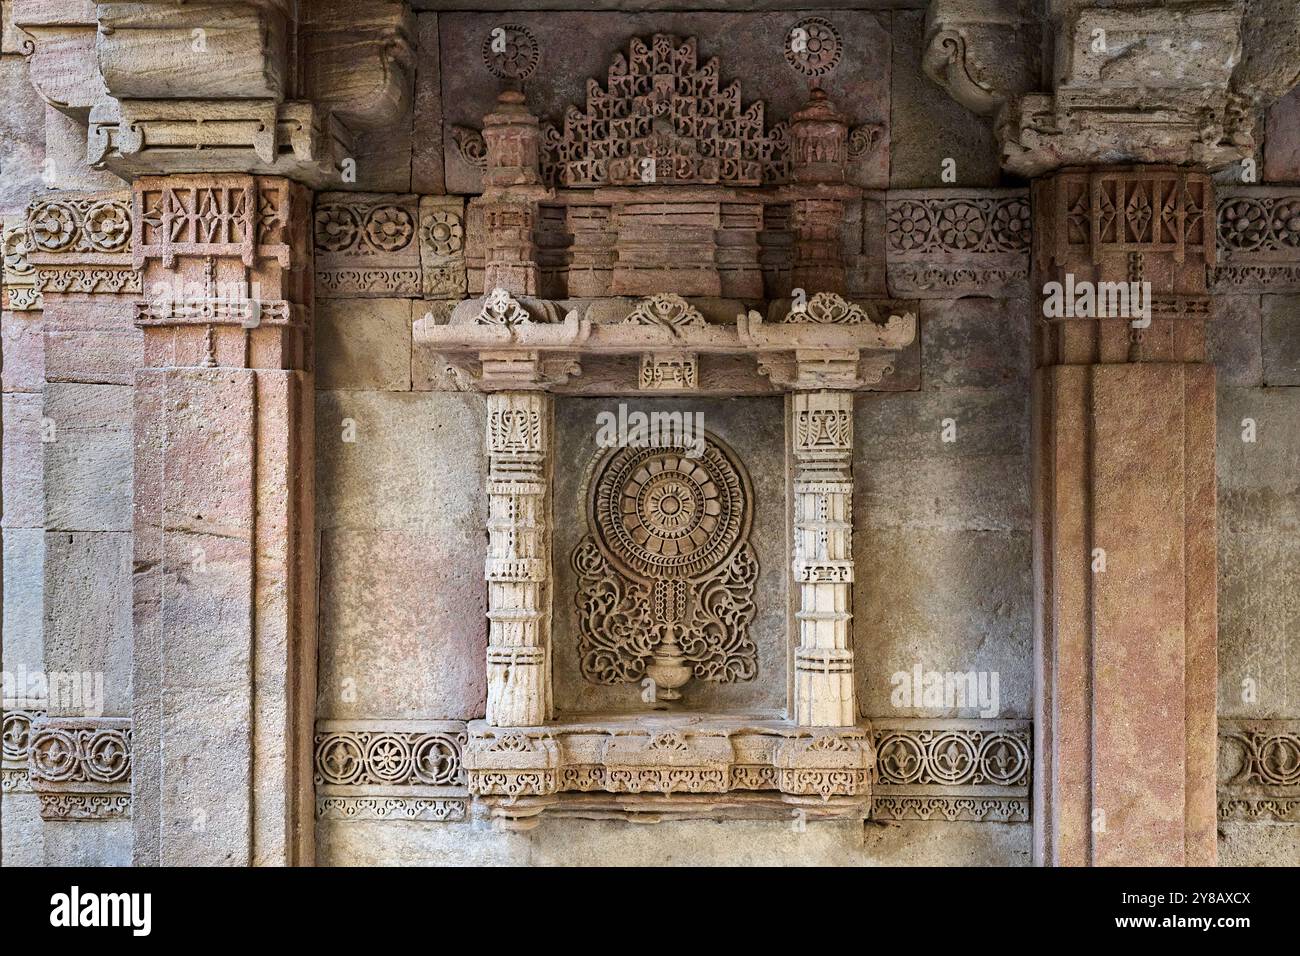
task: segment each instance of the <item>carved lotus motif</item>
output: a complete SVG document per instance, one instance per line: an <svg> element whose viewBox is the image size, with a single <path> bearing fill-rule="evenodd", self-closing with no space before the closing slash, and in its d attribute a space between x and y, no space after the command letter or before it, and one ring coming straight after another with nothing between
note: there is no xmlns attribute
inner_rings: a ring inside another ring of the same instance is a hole
<svg viewBox="0 0 1300 956"><path fill-rule="evenodd" d="M930 217L924 204L913 202L902 202L893 207L888 218L888 233L892 246L904 250L911 250L923 247L930 241L931 229Z"/></svg>
<svg viewBox="0 0 1300 956"><path fill-rule="evenodd" d="M1281 243L1293 247L1300 247L1300 201L1290 200L1278 204L1274 207L1272 219L1272 228Z"/></svg>
<svg viewBox="0 0 1300 956"><path fill-rule="evenodd" d="M74 210L69 206L60 202L51 202L37 206L29 217L30 235L37 248L46 251L58 251L68 248L73 242L77 227L77 220Z"/></svg>
<svg viewBox="0 0 1300 956"><path fill-rule="evenodd" d="M463 248L464 232L460 217L448 210L435 210L426 216L422 225L422 232L425 242L438 256L453 256Z"/></svg>
<svg viewBox="0 0 1300 956"><path fill-rule="evenodd" d="M317 210L315 220L315 241L318 249L331 252L339 252L350 248L358 239L359 225L352 210L343 206L323 206Z"/></svg>
<svg viewBox="0 0 1300 956"><path fill-rule="evenodd" d="M944 208L939 218L939 232L945 244L957 249L970 249L978 246L986 227L986 223L983 213L974 205L967 203L955 203Z"/></svg>
<svg viewBox="0 0 1300 956"><path fill-rule="evenodd" d="M9 761L25 760L30 742L31 720L30 714L24 711L5 711L3 719L3 759Z"/></svg>
<svg viewBox="0 0 1300 956"><path fill-rule="evenodd" d="M371 211L366 220L365 229L366 238L373 246L385 252L396 252L408 246L414 237L415 229L411 214L405 209L395 206L380 206Z"/></svg>
<svg viewBox="0 0 1300 956"><path fill-rule="evenodd" d="M3 260L5 275L10 276L20 276L32 274L34 270L27 257L28 249L26 235L20 230L16 229L5 234L3 245Z"/></svg>
<svg viewBox="0 0 1300 956"><path fill-rule="evenodd" d="M91 246L100 251L108 252L121 250L129 241L131 233L131 222L127 209L122 203L105 201L94 204L87 212L84 219L87 239Z"/></svg>

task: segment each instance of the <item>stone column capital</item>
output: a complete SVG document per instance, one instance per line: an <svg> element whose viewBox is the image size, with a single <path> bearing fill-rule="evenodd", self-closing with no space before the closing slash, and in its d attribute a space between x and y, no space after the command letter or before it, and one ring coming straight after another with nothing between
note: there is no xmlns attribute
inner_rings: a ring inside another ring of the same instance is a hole
<svg viewBox="0 0 1300 956"><path fill-rule="evenodd" d="M927 22L926 72L959 102L978 113L993 117L1006 171L1035 177L1064 166L1138 162L1221 167L1254 154L1258 113L1300 81L1300 8L1287 0L1191 0L1173 7L1151 0L1116 5L1098 0L1056 0L1040 5L1030 0L931 0Z"/></svg>
<svg viewBox="0 0 1300 956"><path fill-rule="evenodd" d="M282 175L317 187L338 181L358 130L395 124L410 110L413 86L413 15L406 0L381 0L361 6L336 0L294 5L286 0L162 0L53 4L32 1L16 4L13 23L27 34L31 81L46 102L87 126L87 164L128 179L146 173L238 172Z"/></svg>

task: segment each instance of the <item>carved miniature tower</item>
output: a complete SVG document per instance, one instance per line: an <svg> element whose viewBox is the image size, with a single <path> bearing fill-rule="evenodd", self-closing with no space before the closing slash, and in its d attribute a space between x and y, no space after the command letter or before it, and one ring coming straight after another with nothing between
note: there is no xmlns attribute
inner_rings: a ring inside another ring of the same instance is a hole
<svg viewBox="0 0 1300 956"><path fill-rule="evenodd" d="M509 35L492 33L484 43L484 59L492 73L504 81L495 110L484 118L483 136L486 150L483 196L474 201L483 212L484 233L486 237L484 284L486 290L500 288L514 295L537 295L539 278L535 237L539 201L548 195L540 173L540 130L538 118L527 109L522 84L536 70L539 46L530 31L518 26L500 28Z"/></svg>

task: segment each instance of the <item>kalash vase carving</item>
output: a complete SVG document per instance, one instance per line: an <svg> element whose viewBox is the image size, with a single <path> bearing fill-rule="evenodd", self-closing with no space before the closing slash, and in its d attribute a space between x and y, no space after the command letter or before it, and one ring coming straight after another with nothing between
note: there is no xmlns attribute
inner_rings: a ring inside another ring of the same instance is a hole
<svg viewBox="0 0 1300 956"><path fill-rule="evenodd" d="M713 436L705 436L694 446L621 447L608 451L598 460L588 487L588 533L573 551L572 564L579 578L575 600L578 612L580 669L587 680L599 684L638 683L649 677L659 701L681 700L681 689L692 677L719 682L749 681L757 674L757 648L750 635L759 562L749 542L753 495L749 477L731 450Z"/></svg>

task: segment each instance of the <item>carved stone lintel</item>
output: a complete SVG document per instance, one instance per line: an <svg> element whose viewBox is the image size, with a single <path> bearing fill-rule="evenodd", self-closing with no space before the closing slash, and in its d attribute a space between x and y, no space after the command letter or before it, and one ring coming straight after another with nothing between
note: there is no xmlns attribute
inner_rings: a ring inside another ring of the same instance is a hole
<svg viewBox="0 0 1300 956"><path fill-rule="evenodd" d="M141 291L141 277L133 262L131 250L135 232L129 198L125 193L59 195L33 200L28 209L25 240L26 258L34 270L34 288L37 293L76 294L137 293Z"/></svg>
<svg viewBox="0 0 1300 956"><path fill-rule="evenodd" d="M365 297L419 296L423 288L422 243L417 237L417 201L415 196L326 192L316 195L314 221L314 261L316 280L322 296Z"/></svg>

